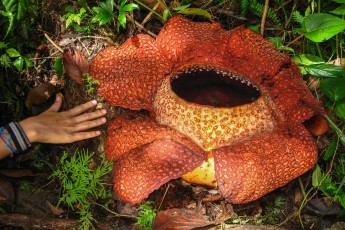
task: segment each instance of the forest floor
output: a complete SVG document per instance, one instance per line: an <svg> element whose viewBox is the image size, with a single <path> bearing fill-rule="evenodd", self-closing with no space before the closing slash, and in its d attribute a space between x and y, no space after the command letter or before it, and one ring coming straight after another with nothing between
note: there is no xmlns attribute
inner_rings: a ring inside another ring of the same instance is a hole
<svg viewBox="0 0 345 230"><path fill-rule="evenodd" d="M186 224L187 228L212 229L301 229L325 229L332 226L342 207L330 198L320 196L317 192L306 203L304 196L305 188L311 186L312 172L307 173L284 186L251 203L237 205L229 204L222 198L215 200L211 199L217 191L186 183L181 179L172 180L151 194L148 199L148 206L141 206L149 214L145 215L139 205L130 205L120 201L114 196L102 198L89 195L87 199L91 206L87 210L93 218L85 217L84 209L77 202L71 206L59 201L66 191L62 186L58 177L50 177L55 171L62 168L60 160L65 151L69 159L78 151L88 149L89 153L95 152L87 167L95 168L103 162L102 157L104 151L103 142L106 136L106 128L112 120L121 114L128 113L126 109L111 106L96 92L88 93L86 87L67 77L59 77L54 67L56 59L61 58L63 54L59 48L63 50L75 48L91 61L96 54L107 46L121 44L128 38L139 33L148 33L157 35L164 25L163 21L153 15L147 23L141 27L131 21L142 22L149 12L144 9L128 13L127 28L118 33L114 25L107 25L87 35L76 31L77 25L66 28L66 20L62 16L66 14L66 7L73 7L77 10L80 6L66 1L50 1L42 11L48 12L42 24L37 26L41 32L36 39L42 41L42 46L34 60L35 68L25 70L25 79L19 83L25 89L20 97L23 101L28 100L29 91L42 84L49 82L55 85L52 95L44 104L31 103L30 108L24 108L21 117L26 117L43 111L51 105L54 100L56 91L62 93L64 97L63 110L67 110L90 100L97 99L99 108L107 109L107 123L101 126L102 134L99 138L90 139L71 144L58 145L46 144L36 144L26 154L16 158L10 158L0 161L0 229L67 229L78 228L85 220L90 220L95 229L142 229L136 224L139 216L150 219L153 215L150 211L158 213L168 210L164 215L170 217L170 221L175 221L179 224ZM223 5L215 6L210 10L216 20L220 22L227 30L243 24L250 25L260 24L261 18L254 15L242 16L237 14L239 6L228 1ZM282 31L276 30L273 21L267 20L265 37L280 36ZM105 190L109 192L113 191L111 173L107 173L102 179ZM329 137L325 135L316 139L321 153L329 142ZM205 2L195 0L194 7L201 7ZM301 45L302 40L293 44L296 52ZM339 224L331 229L345 229L344 225ZM47 34L51 41L47 40L43 34ZM33 98L41 96L33 93ZM171 215L172 208L176 216ZM144 2L149 5L150 1Z"/></svg>

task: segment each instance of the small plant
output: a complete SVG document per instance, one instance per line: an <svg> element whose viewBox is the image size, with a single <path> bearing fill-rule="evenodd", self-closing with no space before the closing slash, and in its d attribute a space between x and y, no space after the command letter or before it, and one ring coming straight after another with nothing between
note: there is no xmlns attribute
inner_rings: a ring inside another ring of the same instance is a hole
<svg viewBox="0 0 345 230"><path fill-rule="evenodd" d="M57 178L60 180L62 188L62 196L59 200L58 206L63 203L70 207L72 210L77 209L77 212L80 216L80 223L81 221L80 229L84 229L93 228L92 223L94 220L90 210L96 199L105 199L110 197L111 193L105 189L104 184L101 178L112 170L112 163L106 160L104 155L101 162L97 167L93 169L89 167L92 161L92 157L95 153L89 153L88 150L83 149L81 150L76 150L72 157L68 160L68 155L65 151L60 160L60 168L53 172L50 178Z"/></svg>
<svg viewBox="0 0 345 230"><path fill-rule="evenodd" d="M264 9L264 4L257 2L257 0L242 0L241 3L241 12L243 16L247 14L248 11L250 11L256 15L260 17L263 15ZM275 24L279 26L281 25L281 22L279 17L275 11L270 7L269 6L267 13L267 17Z"/></svg>
<svg viewBox="0 0 345 230"><path fill-rule="evenodd" d="M118 7L119 13L117 18L118 22L118 29L119 31L119 26L123 26L121 27L126 28L126 17L125 12L129 12L135 10L135 9L139 9L138 5L134 4L135 3L130 3L126 4L127 2L127 0L121 0Z"/></svg>
<svg viewBox="0 0 345 230"><path fill-rule="evenodd" d="M142 202L138 208L138 211L140 211L140 215L137 217L137 221L136 224L146 230L148 230L152 229L152 225L154 220L156 216L157 210L153 208L152 209L152 204L153 203L144 201L145 202Z"/></svg>
<svg viewBox="0 0 345 230"><path fill-rule="evenodd" d="M96 89L96 85L100 84L99 83L99 81L95 79L91 78L93 77L88 74L89 73L84 73L83 76L84 81L86 88L86 93L94 93Z"/></svg>

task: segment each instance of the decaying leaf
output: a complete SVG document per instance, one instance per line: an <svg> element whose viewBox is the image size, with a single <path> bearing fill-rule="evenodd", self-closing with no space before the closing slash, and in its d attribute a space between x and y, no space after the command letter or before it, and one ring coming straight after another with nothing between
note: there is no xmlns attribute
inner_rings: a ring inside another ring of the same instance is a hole
<svg viewBox="0 0 345 230"><path fill-rule="evenodd" d="M53 85L50 83L46 82L30 90L28 94L26 99L25 104L30 111L32 107L32 106L42 104L48 100L51 96L57 92L57 87Z"/></svg>
<svg viewBox="0 0 345 230"><path fill-rule="evenodd" d="M185 230L194 228L207 226L213 224L213 222L208 220L207 216L203 215L196 211L184 209L179 209L175 208L173 209L169 209L165 211L159 212L153 223L153 229L157 229L161 230L166 229L174 229Z"/></svg>
<svg viewBox="0 0 345 230"><path fill-rule="evenodd" d="M4 202L9 203L13 203L14 201L14 190L10 181L4 178L0 177L0 203Z"/></svg>
<svg viewBox="0 0 345 230"><path fill-rule="evenodd" d="M82 85L83 85L83 82L82 75L89 72L89 63L78 49L71 48L64 51L63 60L64 70L67 76L68 76L73 80Z"/></svg>

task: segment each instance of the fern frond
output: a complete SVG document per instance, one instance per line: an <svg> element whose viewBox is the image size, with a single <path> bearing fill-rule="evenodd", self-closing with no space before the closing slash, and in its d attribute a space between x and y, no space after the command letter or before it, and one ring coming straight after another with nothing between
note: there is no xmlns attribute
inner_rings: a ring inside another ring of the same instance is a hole
<svg viewBox="0 0 345 230"><path fill-rule="evenodd" d="M296 23L302 24L303 21L305 17L301 15L299 11L294 11L292 15L293 21L298 22Z"/></svg>
<svg viewBox="0 0 345 230"><path fill-rule="evenodd" d="M249 6L249 0L242 0L241 3L241 13L244 17L245 16L248 10Z"/></svg>
<svg viewBox="0 0 345 230"><path fill-rule="evenodd" d="M253 0L249 6L249 8L252 12L258 16L262 17L264 10L264 5L260 3L256 2L256 0ZM269 7L267 13L267 18L269 18L275 24L279 26L281 25L281 21L280 21L279 17L271 7Z"/></svg>

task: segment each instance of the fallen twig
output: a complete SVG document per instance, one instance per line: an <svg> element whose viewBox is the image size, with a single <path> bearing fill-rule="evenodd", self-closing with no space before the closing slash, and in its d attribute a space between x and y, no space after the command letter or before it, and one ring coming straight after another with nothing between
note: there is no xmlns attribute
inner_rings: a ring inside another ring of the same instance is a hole
<svg viewBox="0 0 345 230"><path fill-rule="evenodd" d="M265 0L265 4L263 13L261 22L261 26L260 31L261 35L264 35L265 25L265 23L267 15L269 4L269 0Z"/></svg>

